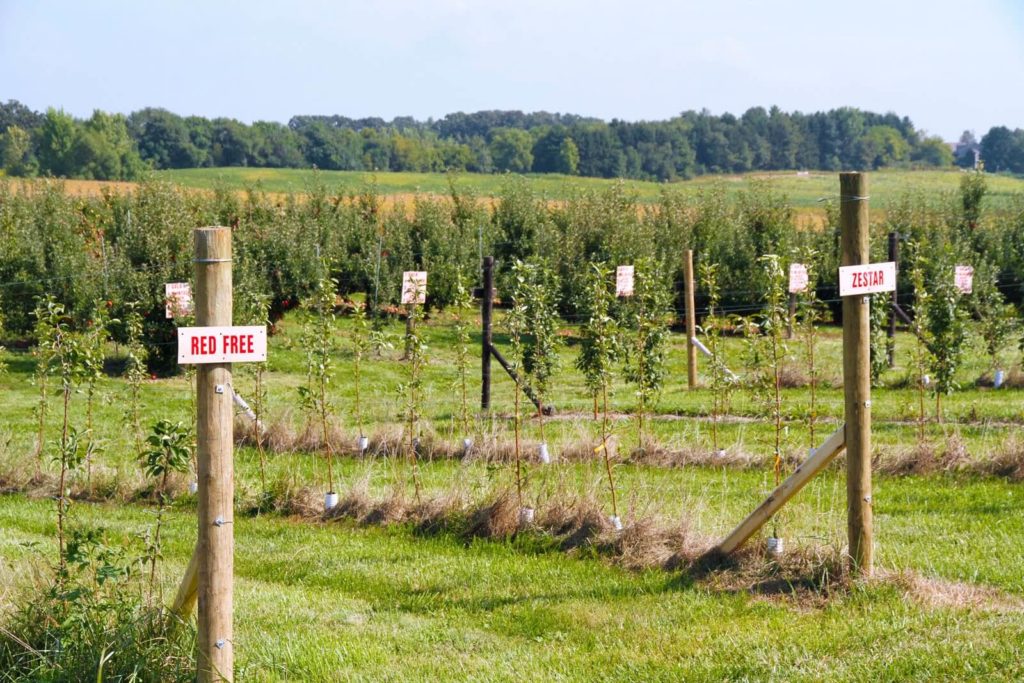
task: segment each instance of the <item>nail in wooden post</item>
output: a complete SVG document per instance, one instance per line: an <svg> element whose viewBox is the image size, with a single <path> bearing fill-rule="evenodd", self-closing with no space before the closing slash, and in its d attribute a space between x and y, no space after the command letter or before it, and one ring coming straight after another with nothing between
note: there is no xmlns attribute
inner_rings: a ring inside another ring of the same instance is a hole
<svg viewBox="0 0 1024 683"><path fill-rule="evenodd" d="M492 334L493 292L493 266L494 260L491 255L483 258L483 283L481 301L482 336L481 377L481 409L486 410L490 409L491 387L491 356Z"/></svg>
<svg viewBox="0 0 1024 683"><path fill-rule="evenodd" d="M198 615L197 658L198 680L202 683L233 680L233 417L230 364L201 364L197 366L198 520ZM230 326L232 322L232 248L230 227L212 227L195 229L195 305L197 326Z"/></svg>
<svg viewBox="0 0 1024 683"><path fill-rule="evenodd" d="M897 291L895 290L891 292L891 305L888 312L887 347L887 359L889 368L895 367L895 348L896 316L894 306L898 304ZM899 249L898 234L895 232L890 232L888 236L888 260L897 263L897 283L898 281L898 270L899 266L898 261Z"/></svg>
<svg viewBox="0 0 1024 683"><path fill-rule="evenodd" d="M684 288L686 312L687 347L687 361L688 383L689 390L696 388L697 380L697 370L696 366L697 350L693 340L696 336L695 295L694 291L693 250L686 250L684 265Z"/></svg>
<svg viewBox="0 0 1024 683"><path fill-rule="evenodd" d="M843 373L845 400L847 467L847 500L849 557L851 572L870 577L873 567L871 441L869 316L870 297L865 295L843 297ZM840 173L841 266L867 264L869 260L868 186L867 176L859 173Z"/></svg>

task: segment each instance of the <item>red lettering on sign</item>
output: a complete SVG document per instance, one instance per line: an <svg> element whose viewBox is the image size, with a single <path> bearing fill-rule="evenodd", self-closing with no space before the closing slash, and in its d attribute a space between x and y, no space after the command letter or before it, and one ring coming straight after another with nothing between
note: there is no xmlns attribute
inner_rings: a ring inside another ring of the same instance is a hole
<svg viewBox="0 0 1024 683"><path fill-rule="evenodd" d="M198 351L199 345L199 341L198 337L193 336L191 339L191 351L192 355L196 355L200 352Z"/></svg>
<svg viewBox="0 0 1024 683"><path fill-rule="evenodd" d="M882 286L885 282L885 270L877 270L865 273L859 272L851 272L851 287L855 288L872 287Z"/></svg>
<svg viewBox="0 0 1024 683"><path fill-rule="evenodd" d="M253 335L246 335L244 339L245 341L245 345L243 349L243 353L254 353L254 348Z"/></svg>

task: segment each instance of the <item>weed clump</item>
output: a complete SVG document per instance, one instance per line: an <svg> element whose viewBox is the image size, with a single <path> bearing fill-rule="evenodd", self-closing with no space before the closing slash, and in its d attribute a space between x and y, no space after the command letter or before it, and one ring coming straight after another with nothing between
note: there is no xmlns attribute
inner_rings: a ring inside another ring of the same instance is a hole
<svg viewBox="0 0 1024 683"><path fill-rule="evenodd" d="M182 682L194 680L195 627L163 609L150 590L146 599L144 572L138 571L150 560L148 553L113 541L103 529L74 529L68 533L63 566L42 569L34 580L24 585L12 603L19 606L0 623L0 670L5 680L58 680L62 681L115 680Z"/></svg>

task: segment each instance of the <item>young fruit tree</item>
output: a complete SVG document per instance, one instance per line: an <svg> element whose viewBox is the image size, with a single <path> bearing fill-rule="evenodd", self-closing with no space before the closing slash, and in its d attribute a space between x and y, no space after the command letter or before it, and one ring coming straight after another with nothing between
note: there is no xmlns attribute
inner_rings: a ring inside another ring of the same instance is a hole
<svg viewBox="0 0 1024 683"><path fill-rule="evenodd" d="M942 396L951 394L959 387L954 377L962 362L967 342L967 315L962 302L962 295L953 278L953 269L950 264L940 259L933 271L926 304L927 314L924 329L931 348L930 362L935 400L935 415L938 422L942 422Z"/></svg>
<svg viewBox="0 0 1024 683"><path fill-rule="evenodd" d="M34 380L39 392L38 399L34 409L36 420L35 460L37 472L41 470L45 445L46 423L48 412L48 379L53 369L53 361L52 348L57 332L54 326L54 321L48 308L55 303L49 299L39 299L32 313L35 320L33 332L36 343L33 353L36 360L35 365Z"/></svg>
<svg viewBox="0 0 1024 683"><path fill-rule="evenodd" d="M817 294L818 278L817 264L818 260L818 252L812 248L807 247L799 251L798 258L805 268L806 284L796 295L798 327L798 334L803 343L803 354L809 389L808 422L809 448L813 450L816 446L817 398L817 389L820 377L820 370L817 363L818 324L824 314L824 306Z"/></svg>
<svg viewBox="0 0 1024 683"><path fill-rule="evenodd" d="M267 389L265 384L266 362L240 364L239 370L254 377L251 398L253 421L252 425L259 457L262 503L269 503L266 479L266 452L264 422L266 418ZM240 297L241 306L235 319L244 325L262 325L270 329L271 323L270 319L272 296L251 278L242 279ZM185 367L195 370L194 364Z"/></svg>
<svg viewBox="0 0 1024 683"><path fill-rule="evenodd" d="M161 554L160 537L163 515L170 498L168 491L168 479L172 472L188 472L192 457L190 430L179 422L173 423L163 418L155 424L151 433L146 440L146 447L139 457L143 469L146 475L155 480L155 488L154 493L158 503L157 518L148 552L150 563L150 593L155 592L157 561Z"/></svg>
<svg viewBox="0 0 1024 683"><path fill-rule="evenodd" d="M933 361L931 346L926 336L930 298L925 276L925 264L917 244L911 243L910 276L914 296L912 332L915 336L915 344L912 359L913 374L911 378L912 384L917 389L918 399L917 437L919 447L924 445L926 416L925 399L926 386L931 382L928 373Z"/></svg>
<svg viewBox="0 0 1024 683"><path fill-rule="evenodd" d="M399 393L405 397L405 438L407 459L411 466L415 495L418 503L421 498L421 483L419 474L418 455L424 384L423 379L427 347L417 325L421 306L426 300L426 272L407 272L404 276L402 302L406 305L407 321L405 340L405 358L408 370L406 381L399 386Z"/></svg>
<svg viewBox="0 0 1024 683"><path fill-rule="evenodd" d="M358 431L358 449L361 455L365 450L366 438L364 427L364 418L362 402L362 366L372 342L372 332L367 318L365 305L357 304L353 311L353 318L354 322L351 334L351 342L353 354L354 416Z"/></svg>
<svg viewBox="0 0 1024 683"><path fill-rule="evenodd" d="M328 497L335 495L333 471L333 447L329 429L334 406L328 394L328 387L333 376L333 360L336 349L335 338L335 321L336 281L325 273L318 281L309 302L310 316L303 330L302 343L306 353L306 385L298 387L301 403L308 417L316 419L320 432L320 443L327 456L327 473Z"/></svg>
<svg viewBox="0 0 1024 683"><path fill-rule="evenodd" d="M969 304L977 323L978 333L989 361L988 371L993 374L993 382L1000 369L1000 354L1019 331L1019 323L1015 309L1012 304L1007 304L998 287L998 273L996 268L986 260L982 260L976 270L974 280L974 290Z"/></svg>
<svg viewBox="0 0 1024 683"><path fill-rule="evenodd" d="M125 421L134 438L134 452L137 454L142 452L142 435L140 418L141 410L141 395L142 383L146 377L147 352L143 342L144 321L137 302L131 302L126 305L126 309L122 323L125 341L126 356L125 375L129 385L128 396L128 407L125 413Z"/></svg>
<svg viewBox="0 0 1024 683"><path fill-rule="evenodd" d="M468 397L468 380L471 336L467 318L472 307L472 295L465 284L463 276L460 272L456 277L455 284L455 297L453 310L457 375L455 386L459 399L458 423L462 431L466 451L468 451L470 442L470 415Z"/></svg>
<svg viewBox="0 0 1024 683"><path fill-rule="evenodd" d="M644 420L647 410L653 406L663 387L666 371L666 358L671 306L671 292L653 260L645 259L637 262L635 269L636 280L633 294L624 306L624 327L628 337L622 341L625 380L634 385L638 404L637 414L638 428L638 448L644 448Z"/></svg>
<svg viewBox="0 0 1024 683"><path fill-rule="evenodd" d="M619 326L609 312L614 299L610 268L601 263L592 263L583 277L583 284L577 305L582 315L583 323L580 329L580 349L575 366L582 372L586 386L596 400L601 399L601 439L597 450L602 452L611 498L613 516L618 517L616 489L609 449L610 438L608 400L616 363L621 355Z"/></svg>
<svg viewBox="0 0 1024 683"><path fill-rule="evenodd" d="M522 417L521 412L521 394L524 389L524 381L522 375L522 361L524 354L524 338L527 327L526 305L522 296L516 296L519 279L517 275L513 279L513 290L512 303L505 320L511 348L510 369L515 384L514 393L514 411L513 416L515 481L518 507L523 510L523 482L521 444Z"/></svg>
<svg viewBox="0 0 1024 683"><path fill-rule="evenodd" d="M784 418L781 392L782 368L788 352L785 336L788 313L788 300L786 279L778 255L766 254L758 259L763 269L766 284L765 303L756 326L756 336L748 336L750 353L748 357L756 400L762 405L773 426L773 466L776 486L781 483L783 422Z"/></svg>
<svg viewBox="0 0 1024 683"><path fill-rule="evenodd" d="M38 342L46 347L45 351L52 362L55 374L59 377L63 409L60 436L56 443L58 455L55 459L60 469L57 498L57 512L56 516L60 569L62 576L66 570L65 541L66 520L70 502L68 486L68 476L81 465L84 459L84 439L88 439L88 433L80 432L71 422L71 397L86 376L83 348L83 340L70 329L64 306L56 301L52 296L47 296L38 305L37 329L46 331Z"/></svg>
<svg viewBox="0 0 1024 683"><path fill-rule="evenodd" d="M888 342L886 330L890 297L888 292L869 295L869 361L870 381L872 387L880 387L882 375L888 368Z"/></svg>
<svg viewBox="0 0 1024 683"><path fill-rule="evenodd" d="M516 384L514 403L515 411L515 458L517 497L522 508L524 483L522 473L521 432L521 395L529 387L537 403L541 443L539 447L542 462L546 462L544 407L551 379L558 366L557 297L558 287L553 271L542 261L525 261L517 260L510 271L511 283L512 308L507 318L513 357L512 368Z"/></svg>
<svg viewBox="0 0 1024 683"><path fill-rule="evenodd" d="M732 393L736 386L736 378L729 370L724 359L724 347L722 341L722 336L725 320L719 313L720 303L720 288L718 278L718 264L701 263L698 268L700 286L706 296L708 308L701 330L705 340L705 344L710 354L709 363L710 385L712 392L712 444L716 454L721 453L719 429L720 417L728 411Z"/></svg>
<svg viewBox="0 0 1024 683"><path fill-rule="evenodd" d="M87 486L92 493L92 465L95 458L103 449L103 444L96 436L94 421L94 408L98 390L98 383L103 374L103 366L106 354L106 345L109 338L109 326L116 321L111 320L106 300L95 301L94 307L82 345L82 358L84 374L86 402L86 432L88 436L85 453Z"/></svg>
<svg viewBox="0 0 1024 683"><path fill-rule="evenodd" d="M513 298L523 302L524 330L522 337L522 367L526 384L532 388L538 404L537 413L541 442L545 443L545 407L552 377L559 367L558 304L558 283L554 272L545 261L516 262L512 270L514 284Z"/></svg>

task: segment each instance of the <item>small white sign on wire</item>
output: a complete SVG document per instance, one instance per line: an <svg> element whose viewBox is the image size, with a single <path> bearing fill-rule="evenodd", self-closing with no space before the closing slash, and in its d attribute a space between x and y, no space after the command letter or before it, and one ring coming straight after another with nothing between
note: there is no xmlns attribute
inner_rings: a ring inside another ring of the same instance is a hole
<svg viewBox="0 0 1024 683"><path fill-rule="evenodd" d="M186 282L165 283L165 296L166 318L169 319L187 317L193 313L193 298L190 283Z"/></svg>
<svg viewBox="0 0 1024 683"><path fill-rule="evenodd" d="M635 266L631 265L621 265L616 267L616 297L629 297L633 296L634 292Z"/></svg>
<svg viewBox="0 0 1024 683"><path fill-rule="evenodd" d="M896 266L895 262L878 263L839 267L840 297L896 291Z"/></svg>
<svg viewBox="0 0 1024 683"><path fill-rule="evenodd" d="M973 282L974 270L973 266L967 265L957 265L955 268L955 284L962 294L971 294L973 291Z"/></svg>
<svg viewBox="0 0 1024 683"><path fill-rule="evenodd" d="M789 293L800 293L806 291L809 283L809 277L806 265L799 263L791 263L789 267L789 280L788 289Z"/></svg>
<svg viewBox="0 0 1024 683"><path fill-rule="evenodd" d="M427 271L405 271L403 274L403 280L401 296L401 304L425 304L427 287Z"/></svg>
<svg viewBox="0 0 1024 683"><path fill-rule="evenodd" d="M190 364L252 362L267 361L267 326L224 326L222 327L188 327L178 328L178 363L183 365Z"/></svg>

